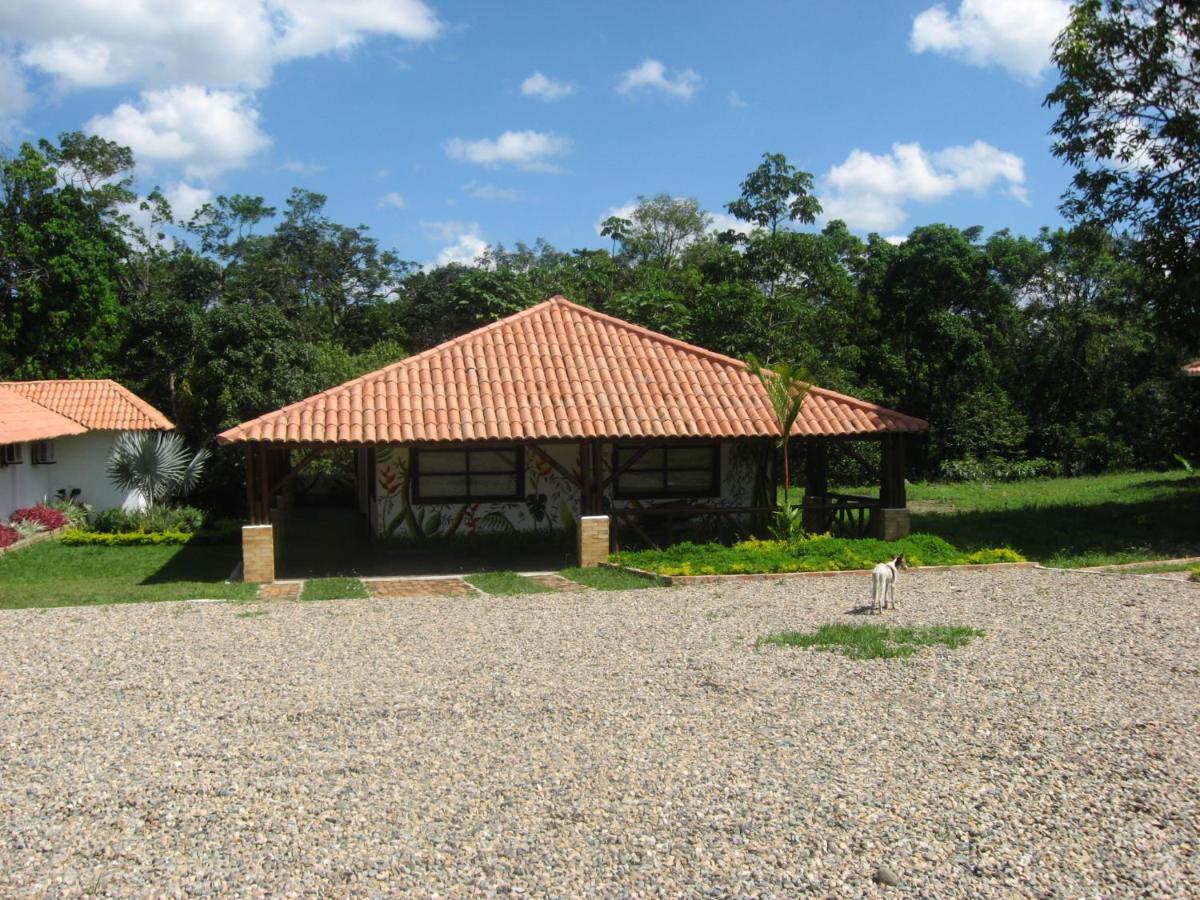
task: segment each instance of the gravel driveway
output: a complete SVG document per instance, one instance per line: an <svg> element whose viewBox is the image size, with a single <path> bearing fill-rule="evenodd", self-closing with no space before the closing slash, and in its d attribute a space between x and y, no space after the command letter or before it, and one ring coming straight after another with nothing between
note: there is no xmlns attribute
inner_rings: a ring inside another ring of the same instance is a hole
<svg viewBox="0 0 1200 900"><path fill-rule="evenodd" d="M890 621L960 623L984 628L988 636L956 651L934 648L908 660L856 662L824 652L753 647L763 633L841 619L867 595L867 577L522 597L232 605L171 603L0 613L0 895L319 894L347 895L508 893L641 896L663 894L1012 896L1185 895L1199 882L1200 586L1163 580L1010 570L905 574ZM872 883L879 863L895 869L899 889Z"/></svg>

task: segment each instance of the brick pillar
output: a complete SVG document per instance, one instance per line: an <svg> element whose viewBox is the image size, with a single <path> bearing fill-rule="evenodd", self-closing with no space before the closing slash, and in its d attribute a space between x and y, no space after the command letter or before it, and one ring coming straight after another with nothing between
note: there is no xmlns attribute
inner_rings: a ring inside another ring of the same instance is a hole
<svg viewBox="0 0 1200 900"><path fill-rule="evenodd" d="M275 563L274 530L271 525L249 525L242 528L243 558L243 581L247 583L268 583L275 581Z"/></svg>
<svg viewBox="0 0 1200 900"><path fill-rule="evenodd" d="M911 522L910 511L906 508L877 508L872 511L871 525L874 536L886 541L898 540L908 535L911 530Z"/></svg>
<svg viewBox="0 0 1200 900"><path fill-rule="evenodd" d="M582 516L578 524L578 540L577 544L579 565L583 567L595 566L608 561L609 555L609 543L610 521L609 516Z"/></svg>

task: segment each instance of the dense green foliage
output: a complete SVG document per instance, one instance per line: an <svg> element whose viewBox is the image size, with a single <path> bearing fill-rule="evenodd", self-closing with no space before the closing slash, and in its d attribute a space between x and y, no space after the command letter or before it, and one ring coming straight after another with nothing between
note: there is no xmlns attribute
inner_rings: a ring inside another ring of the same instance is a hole
<svg viewBox="0 0 1200 900"><path fill-rule="evenodd" d="M614 555L613 562L669 576L834 571L867 569L903 554L911 566L974 564L1020 561L1024 558L1013 550L985 548L966 553L938 537L926 534L912 534L900 540L888 542L874 539L849 539L820 535L790 541L750 540L728 546L715 543L700 545L685 542L659 550L624 551Z"/></svg>
<svg viewBox="0 0 1200 900"><path fill-rule="evenodd" d="M241 554L237 545L168 545L127 547L69 546L57 541L47 541L0 557L0 609L199 599L251 600L257 592L257 585L225 582Z"/></svg>
<svg viewBox="0 0 1200 900"><path fill-rule="evenodd" d="M912 656L921 647L939 644L951 649L962 647L976 637L985 636L983 631L966 626L952 625L894 627L872 624L853 624L838 623L824 625L812 632L783 632L760 638L755 645L810 648L841 653L855 660Z"/></svg>
<svg viewBox="0 0 1200 900"><path fill-rule="evenodd" d="M811 178L772 153L741 183L741 194L726 206L750 231L711 234L711 216L691 200L662 195L646 198L630 218L605 223L611 250L560 251L544 243L490 248L476 266L417 267L378 245L365 229L331 222L322 196L297 189L278 210L259 197L223 196L180 223L157 191L142 204L149 228L135 228L128 215L129 151L98 139L66 134L57 144L24 145L0 166L0 378L115 376L173 418L191 446L210 445L216 432L557 294L740 359L754 356L803 368L818 383L929 419L931 435L913 444L909 463L921 474L1015 472L1029 459L1037 470L1069 474L1123 467L1171 465L1174 454L1200 457L1200 382L1179 377L1179 362L1198 351L1196 332L1178 329L1161 301L1174 287L1149 263L1138 242L1089 225L1028 236L935 224L918 227L898 246L874 235L863 241L837 220L807 231L820 209ZM192 502L233 511L245 501L239 451L218 448Z"/></svg>

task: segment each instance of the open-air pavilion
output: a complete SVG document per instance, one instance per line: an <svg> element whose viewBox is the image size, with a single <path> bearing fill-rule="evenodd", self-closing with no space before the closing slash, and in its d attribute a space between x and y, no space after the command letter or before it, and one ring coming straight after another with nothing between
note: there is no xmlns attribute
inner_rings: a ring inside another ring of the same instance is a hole
<svg viewBox="0 0 1200 900"><path fill-rule="evenodd" d="M635 543L662 544L703 533L729 535L753 532L776 509L779 486L779 428L764 388L745 363L575 304L559 296L428 350L237 426L219 435L219 443L244 446L249 525L244 532L244 571L247 581L273 580L276 559L289 537L290 492L299 473L332 447L354 450L357 515L363 523L361 539L374 547L401 546L416 550L435 539L464 536L468 555L475 537L529 533L547 538L575 532L582 565L604 558L610 548ZM906 437L927 430L926 421L813 385L792 430L797 456L803 458L805 525L810 531L898 537L909 530L903 477ZM856 455L855 443L879 442L878 496L839 494L829 488L829 455L834 448Z"/></svg>

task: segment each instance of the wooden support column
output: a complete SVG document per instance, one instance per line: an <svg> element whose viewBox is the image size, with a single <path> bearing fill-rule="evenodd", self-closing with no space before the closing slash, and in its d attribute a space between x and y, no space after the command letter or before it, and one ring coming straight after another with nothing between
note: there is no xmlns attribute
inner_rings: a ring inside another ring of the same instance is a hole
<svg viewBox="0 0 1200 900"><path fill-rule="evenodd" d="M805 502L816 501L824 502L828 492L828 441L821 438L809 438L806 442L805 451L805 485L804 498ZM820 533L827 530L829 526L824 509L813 509L805 508L803 515L803 524L806 531Z"/></svg>
<svg viewBox="0 0 1200 900"><path fill-rule="evenodd" d="M244 449L247 511L247 517L250 524L260 524L257 512L257 498L255 480L255 469L254 444L246 443Z"/></svg>
<svg viewBox="0 0 1200 900"><path fill-rule="evenodd" d="M881 455L880 496L883 507L896 509L906 507L904 447L904 436L900 434L887 434L882 438Z"/></svg>
<svg viewBox="0 0 1200 900"><path fill-rule="evenodd" d="M593 446L590 440L582 440L580 446L580 516L587 516L593 514L592 503L593 496L592 473L592 462Z"/></svg>
<svg viewBox="0 0 1200 900"><path fill-rule="evenodd" d="M260 443L258 450L258 483L261 523L270 524L271 499L270 482L270 473L268 461L268 446Z"/></svg>

